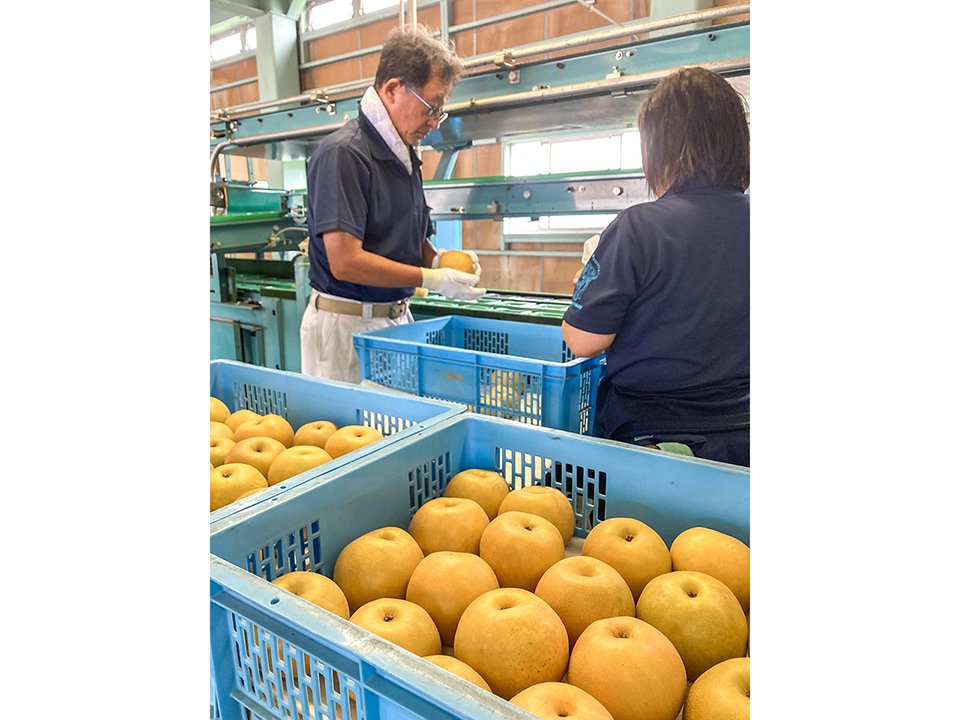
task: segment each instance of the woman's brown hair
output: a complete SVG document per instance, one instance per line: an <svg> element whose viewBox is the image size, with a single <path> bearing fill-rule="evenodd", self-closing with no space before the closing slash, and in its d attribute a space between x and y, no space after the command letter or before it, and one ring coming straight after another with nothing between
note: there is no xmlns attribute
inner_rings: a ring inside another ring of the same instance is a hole
<svg viewBox="0 0 960 720"><path fill-rule="evenodd" d="M700 67L685 67L673 73L661 81L642 104L638 118L644 172L649 186L658 197L671 188L677 190L696 185L727 186L746 191L750 181L750 158L749 135L743 97L720 75Z"/></svg>

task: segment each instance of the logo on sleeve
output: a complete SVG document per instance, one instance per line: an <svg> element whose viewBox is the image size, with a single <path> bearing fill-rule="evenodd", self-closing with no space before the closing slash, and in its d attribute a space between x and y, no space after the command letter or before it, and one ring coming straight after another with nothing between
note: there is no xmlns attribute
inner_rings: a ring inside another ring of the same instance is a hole
<svg viewBox="0 0 960 720"><path fill-rule="evenodd" d="M583 308L580 302L583 293L592 281L599 277L600 269L599 263L595 255L593 255L583 269L574 291L571 304L574 308L579 309Z"/></svg>

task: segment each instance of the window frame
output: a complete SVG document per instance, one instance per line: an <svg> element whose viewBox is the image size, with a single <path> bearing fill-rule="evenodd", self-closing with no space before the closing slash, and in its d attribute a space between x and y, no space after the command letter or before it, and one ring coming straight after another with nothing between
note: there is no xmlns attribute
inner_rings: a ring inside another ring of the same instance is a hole
<svg viewBox="0 0 960 720"><path fill-rule="evenodd" d="M619 137L620 166L616 168L607 168L608 171L641 169L642 161L639 156L634 164L625 164L623 154L623 135L638 133L637 128L623 127L594 130L586 133L581 130L568 130L545 134L536 137L520 136L505 138L501 141L501 160L505 177L529 177L537 175L552 174L548 164L547 173L517 172L513 162L512 151L514 146L524 143L539 142L543 154L545 145L549 147L555 143L568 142L578 140L608 139L614 136ZM522 219L520 218L505 218L501 230L504 246L520 243L576 243L602 231L615 217L617 213L597 213L581 215L607 219L600 224L584 228L559 228L549 227L529 232L519 232L507 230L513 223L507 221ZM547 218L548 224L551 217L569 217L569 214L540 216ZM565 171L571 175L579 171ZM593 172L596 170L583 170L583 172Z"/></svg>
<svg viewBox="0 0 960 720"><path fill-rule="evenodd" d="M237 26L227 31L210 38L210 59L211 67L219 66L238 61L247 55L255 53L257 45L255 22L249 22ZM240 42L240 51L229 55L214 59L213 54L213 44L234 36L239 36ZM248 47L248 33L253 33L253 47Z"/></svg>

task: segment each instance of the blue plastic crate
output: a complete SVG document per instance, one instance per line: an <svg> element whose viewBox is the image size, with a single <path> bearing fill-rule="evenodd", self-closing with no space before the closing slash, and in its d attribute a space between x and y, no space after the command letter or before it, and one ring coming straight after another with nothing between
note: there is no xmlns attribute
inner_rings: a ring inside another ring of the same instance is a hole
<svg viewBox="0 0 960 720"><path fill-rule="evenodd" d="M728 533L749 544L749 471L741 467L679 456L555 430L532 427L467 413L422 431L333 474L304 483L270 503L252 507L211 525L211 644L219 704L225 719L244 717L244 707L260 718L354 718L361 720L396 718L527 718L532 716L419 658L303 600L282 595L268 582L292 570L319 571L330 577L341 549L359 535L386 525L407 527L416 509L441 493L454 473L470 468L497 469L513 487L542 484L559 488L570 498L576 514L576 536L583 537L604 518L634 516L657 530L667 544L688 527L704 526ZM278 642L283 647L284 663L276 662ZM302 673L308 657L311 674Z"/></svg>
<svg viewBox="0 0 960 720"><path fill-rule="evenodd" d="M586 434L593 434L597 388L601 371L601 358L577 359L562 340L561 327L463 316L449 316L401 325L354 335L354 344L360 357L362 374L366 379L388 387L420 395L466 404L472 412Z"/></svg>
<svg viewBox="0 0 960 720"><path fill-rule="evenodd" d="M284 481L258 494L238 501L211 513L211 523L254 503L266 501L308 479L329 473L367 454L380 451L396 440L466 411L464 405L392 393L228 360L215 360L210 362L210 393L225 403L230 410L249 409L261 414L274 413L286 418L295 430L305 423L317 420L328 420L340 427L347 425L361 425L375 428L385 436L383 440Z"/></svg>

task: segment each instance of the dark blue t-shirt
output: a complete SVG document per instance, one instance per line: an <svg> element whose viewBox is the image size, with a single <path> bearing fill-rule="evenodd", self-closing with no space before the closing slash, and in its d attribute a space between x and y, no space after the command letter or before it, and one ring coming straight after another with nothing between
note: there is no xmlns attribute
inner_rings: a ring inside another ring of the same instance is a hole
<svg viewBox="0 0 960 720"><path fill-rule="evenodd" d="M578 329L597 334L617 334L606 354L607 366L598 401L598 423L607 437L626 427L632 432L699 431L741 428L749 426L749 196L734 188L694 187L678 192L669 191L656 201L635 205L622 212L602 234L597 250L584 269L564 320Z"/></svg>
<svg viewBox="0 0 960 720"><path fill-rule="evenodd" d="M309 232L310 284L316 290L338 296L366 302L390 302L411 296L415 288L380 288L337 280L331 273L322 237L323 233L334 230L346 231L361 240L363 249L402 263L420 266L422 262L422 242L428 236L429 210L424 197L419 157L410 151L414 172L410 175L371 123L361 112L358 116L321 141L307 163L307 220Z"/></svg>

